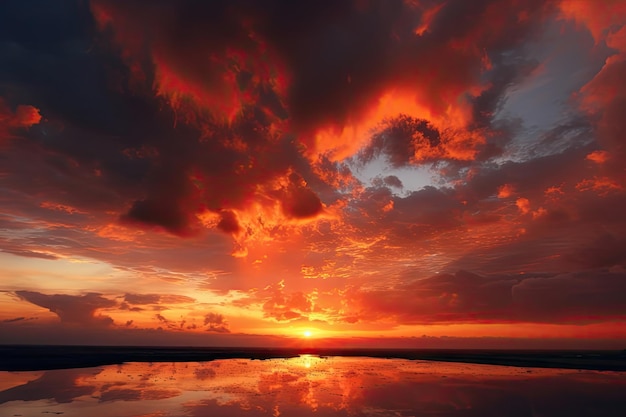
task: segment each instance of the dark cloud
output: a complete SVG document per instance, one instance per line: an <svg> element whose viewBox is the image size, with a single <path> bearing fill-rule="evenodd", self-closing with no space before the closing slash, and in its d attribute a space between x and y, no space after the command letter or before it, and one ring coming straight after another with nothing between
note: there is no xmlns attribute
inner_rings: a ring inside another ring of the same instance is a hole
<svg viewBox="0 0 626 417"><path fill-rule="evenodd" d="M102 297L102 295L97 293L88 293L83 295L77 296L61 294L48 295L33 291L16 291L15 293L19 298L44 308L48 309L59 317L62 323L86 325L107 326L113 324L113 320L108 316L100 314L96 315L97 310L104 308L110 308L118 305L115 301Z"/></svg>
<svg viewBox="0 0 626 417"><path fill-rule="evenodd" d="M405 196L395 196L388 187L374 187L365 189L356 207L361 215L365 214L370 218L383 218L379 225L383 228L392 227L398 232L407 231L407 227L412 228L415 232L419 230L439 231L460 225L462 214L465 209L454 190L427 186L420 190L412 192ZM359 224L356 218L354 224Z"/></svg>
<svg viewBox="0 0 626 417"><path fill-rule="evenodd" d="M155 317L161 325L164 325L166 329L173 330L178 330L181 328L175 321L168 319L164 316L159 313L158 313L153 316ZM157 328L162 330L162 327Z"/></svg>
<svg viewBox="0 0 626 417"><path fill-rule="evenodd" d="M144 294L128 293L124 295L124 299L127 303L135 305L164 304L192 303L196 300L187 296L171 294Z"/></svg>
<svg viewBox="0 0 626 417"><path fill-rule="evenodd" d="M533 25L516 17L523 13L542 13L541 1L506 9L485 1L471 6L444 3L426 32L417 37L414 30L427 11L398 0L355 5L350 2L293 3L276 0L262 6L250 1L201 3L189 1L149 5L139 2L92 1L91 12L85 5L71 4L55 9L39 1L36 15L29 21L24 7L7 1L7 12L16 18L6 27L14 27L17 20L26 26L1 33L6 41L22 47L21 53L11 52L3 74L15 90L29 91L34 105L41 107L52 122L32 138L43 148L64 156L99 175L104 185L125 201L108 200L120 211L132 201L122 220L159 227L181 236L195 235L200 227L195 216L207 210L222 214L217 229L235 234L241 230L233 210L244 210L250 200L265 201L257 191L296 167L309 185L275 193L288 218L309 218L321 214L324 182L303 163L301 143L312 145L309 130L328 125L341 126L358 117L389 87L405 87L416 80L442 88L424 92L426 104L441 108L441 94L449 89L461 91L475 84L484 58L480 49L504 50L519 43L519 37ZM436 145L438 133L422 121L399 118L376 138L392 137L373 147L388 153L394 165L420 156L396 150L421 146L413 136L420 132L429 146ZM468 28L467 15L478 22L492 19L502 14L510 24L502 37ZM449 38L460 40L469 37L477 44L476 50L450 47ZM33 35L32 27L54 27L55 36L45 40ZM171 110L149 96L153 83L157 93L172 106ZM82 199L75 207L91 206L98 199ZM217 115L229 113L230 123L223 123ZM103 36L93 41L96 22ZM300 132L298 141L292 141L286 133ZM51 48L60 52L51 58L43 52ZM282 128L283 119L290 118L289 132ZM210 112L189 111L196 105ZM106 45L111 38L121 50ZM60 191L70 188L58 183L54 188ZM145 88L130 87L143 82Z"/></svg>
<svg viewBox="0 0 626 417"><path fill-rule="evenodd" d="M570 256L571 261L574 262L584 268L610 267L618 265L626 265L626 238L610 233L606 233L594 240L576 249Z"/></svg>
<svg viewBox="0 0 626 417"><path fill-rule="evenodd" d="M159 303L160 299L161 299L161 295L157 294L130 294L128 293L123 296L125 301L131 304L137 304L141 305L148 304L154 304Z"/></svg>
<svg viewBox="0 0 626 417"><path fill-rule="evenodd" d="M538 323L584 323L623 319L626 315L626 303L621 295L626 288L626 275L622 272L612 272L605 270L591 270L583 272L556 275L534 276L483 276L460 270L455 274L440 274L389 290L362 292L357 295L356 302L364 309L355 315L364 319L384 319L395 317L402 323L427 324L465 322L486 323L533 322Z"/></svg>
<svg viewBox="0 0 626 417"><path fill-rule="evenodd" d="M311 189L301 186L293 186L287 191L287 195L283 201L283 211L288 217L299 218L307 218L314 217L322 211L323 207L320 199Z"/></svg>
<svg viewBox="0 0 626 417"><path fill-rule="evenodd" d="M608 166L623 182L624 174L622 162L626 155L626 149L623 138L626 133L626 122L622 116L622 110L626 103L626 88L623 83L626 79L626 45L622 45L621 55L612 58L602 70L583 90L585 94L596 120L595 128L600 146L611 154L611 158L608 162Z"/></svg>
<svg viewBox="0 0 626 417"><path fill-rule="evenodd" d="M18 317L14 318L2 320L3 323L11 323L26 320L26 318L24 317Z"/></svg>
<svg viewBox="0 0 626 417"><path fill-rule="evenodd" d="M558 275L547 278L531 278L523 280L512 288L513 301L522 319L547 322L551 321L558 322L576 321L580 323L610 319L623 319L626 314L626 304L620 295L626 288L626 274L622 272L612 272L599 270Z"/></svg>
<svg viewBox="0 0 626 417"><path fill-rule="evenodd" d="M484 199L497 195L500 187L507 184L513 187L519 195L524 195L528 197L543 194L545 190L552 186L558 186L580 175L579 164L585 157L588 150L584 148L573 148L566 152L522 161L507 161L499 165L488 165L475 170L472 176L459 187L459 191L463 198L469 200Z"/></svg>
<svg viewBox="0 0 626 417"><path fill-rule="evenodd" d="M188 216L180 206L177 200L162 201L154 200L141 200L135 202L129 211L127 215L123 216L124 220L135 221L148 224L161 226L173 234L184 236L190 233Z"/></svg>
<svg viewBox="0 0 626 417"><path fill-rule="evenodd" d="M464 209L463 205L451 191L444 188L440 189L430 186L414 192L405 197L398 197L394 199L394 210L393 215L397 215L400 222L407 222L416 227L437 229L451 227L459 223L461 214Z"/></svg>
<svg viewBox="0 0 626 417"><path fill-rule="evenodd" d="M173 233L186 236L199 229L194 215L206 209L220 213L244 209L246 201L259 198L255 190L287 172L301 152L295 143L286 148L277 145L290 142L274 136L287 116L290 128L300 133L299 142L312 146L312 130L329 125L340 127L352 120L357 120L387 88L405 86L416 80L442 86L442 91L468 89L479 80L475 77L483 63L481 53L448 47L448 39L476 36L477 48L503 49L519 43L518 37L532 26L513 17L523 13L540 13L541 2L532 2L515 11L491 6L489 1L471 7L463 6L465 14L457 14L458 4L444 6L427 33L420 37L413 32L424 11L401 1L374 2L357 7L349 2L293 3L276 0L261 6L249 1L199 3L190 1L157 5L130 1L123 4L105 1L93 1L92 9L99 24L122 48L122 61L156 85L157 93L166 99L180 115L177 119L198 127L201 144L193 140L178 140L175 149L166 136L180 136L180 132L166 127L146 144L157 150L154 169L141 179L149 185L147 197L137 198L124 218L146 224L160 226ZM438 133L423 122L406 120L414 129L397 121L378 137L393 137L376 146L389 154L393 164L404 163L408 155L393 151L419 132L430 146L436 145ZM288 218L313 218L321 212L322 204L316 190L304 187L287 190L281 203ZM492 13L506 15L511 27L507 27L507 36L494 37L489 33L474 34L465 24L468 15L479 21L493 18ZM224 214L217 228L228 233L237 233L242 225L235 224L232 214ZM440 92L427 90L425 102L437 109L442 107ZM308 183L317 183L316 175L300 171ZM189 111L194 105L209 111L208 117L201 111ZM422 147L417 138L404 146ZM229 117L230 124L220 123L221 117ZM197 54L199 50L210 51L209 55ZM427 59L436 53L438 59Z"/></svg>
<svg viewBox="0 0 626 417"><path fill-rule="evenodd" d="M207 313L204 317L204 326L206 326L206 330L211 332L224 333L229 333L228 324L224 316L221 314L210 312L212 313Z"/></svg>
<svg viewBox="0 0 626 417"><path fill-rule="evenodd" d="M511 50L490 56L491 66L488 77L490 81L490 87L473 99L473 122L476 128L491 126L493 118L502 107L506 99L505 92L510 88L527 77L539 66L539 62L525 58L522 51L516 51L512 52Z"/></svg>
<svg viewBox="0 0 626 417"><path fill-rule="evenodd" d="M390 175L383 178L383 182L388 186L399 188L403 188L403 184L402 182L397 176L393 175Z"/></svg>
<svg viewBox="0 0 626 417"><path fill-rule="evenodd" d="M241 226L240 226L235 213L231 211L227 210L220 212L220 220L218 224L217 223L217 228L223 231L223 232L235 234L241 230Z"/></svg>
<svg viewBox="0 0 626 417"><path fill-rule="evenodd" d="M438 147L441 143L441 136L439 131L426 120L419 120L409 116L402 115L394 119L386 121L381 129L372 136L370 144L360 152L359 159L365 163L370 161L382 153L386 156L390 164L394 167L401 167L414 162L433 161L441 158L443 153Z"/></svg>

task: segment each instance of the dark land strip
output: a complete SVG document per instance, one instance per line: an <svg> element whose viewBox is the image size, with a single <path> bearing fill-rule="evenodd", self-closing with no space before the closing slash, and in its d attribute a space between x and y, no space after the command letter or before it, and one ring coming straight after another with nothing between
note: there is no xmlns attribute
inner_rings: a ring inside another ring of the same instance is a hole
<svg viewBox="0 0 626 417"><path fill-rule="evenodd" d="M369 349L307 348L245 348L151 347L69 346L12 345L0 345L0 371L28 371L79 368L118 364L130 362L202 362L223 359L255 359L259 360L296 357L303 354L309 354L324 357L338 356L439 361L524 367L578 369L608 371L626 371L626 351L564 351L470 350Z"/></svg>

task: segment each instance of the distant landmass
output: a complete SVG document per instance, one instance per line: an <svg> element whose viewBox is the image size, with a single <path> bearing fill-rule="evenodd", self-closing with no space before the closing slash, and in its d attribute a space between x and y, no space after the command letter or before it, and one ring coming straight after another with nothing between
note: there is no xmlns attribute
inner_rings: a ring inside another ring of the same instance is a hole
<svg viewBox="0 0 626 417"><path fill-rule="evenodd" d="M173 347L79 346L0 345L0 371L27 371L91 367L132 362L202 362L223 359L254 359L259 360L296 357L305 354L320 356L365 357L454 362L524 367L558 368L609 371L626 371L626 350L618 351L596 351L482 350L427 350L405 349L351 349L329 348L223 348Z"/></svg>

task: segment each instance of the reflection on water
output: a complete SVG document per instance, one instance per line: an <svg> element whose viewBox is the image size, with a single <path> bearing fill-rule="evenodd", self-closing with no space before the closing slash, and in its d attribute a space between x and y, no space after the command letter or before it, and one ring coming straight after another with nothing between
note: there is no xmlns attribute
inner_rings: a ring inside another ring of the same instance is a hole
<svg viewBox="0 0 626 417"><path fill-rule="evenodd" d="M234 359L200 363L135 363L94 368L14 373L0 372L0 417L53 415L102 417L107 416L254 416L258 415L285 416L423 416L591 416L626 416L626 373L537 369L390 359L319 357L304 355L298 358L259 361Z"/></svg>

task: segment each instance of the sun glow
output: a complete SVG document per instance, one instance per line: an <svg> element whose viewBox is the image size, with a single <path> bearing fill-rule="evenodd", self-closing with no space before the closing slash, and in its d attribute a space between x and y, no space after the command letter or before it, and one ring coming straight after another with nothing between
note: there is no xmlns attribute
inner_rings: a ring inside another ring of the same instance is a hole
<svg viewBox="0 0 626 417"><path fill-rule="evenodd" d="M312 334L312 332L308 330L304 331L303 334L304 338L311 338Z"/></svg>

